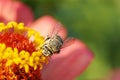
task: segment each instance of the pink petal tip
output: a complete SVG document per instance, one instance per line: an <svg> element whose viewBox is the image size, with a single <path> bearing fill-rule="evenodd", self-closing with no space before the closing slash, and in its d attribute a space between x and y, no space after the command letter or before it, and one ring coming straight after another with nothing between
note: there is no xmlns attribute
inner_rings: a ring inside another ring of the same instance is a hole
<svg viewBox="0 0 120 80"><path fill-rule="evenodd" d="M61 50L60 54L56 55L53 56L50 63L44 68L46 69L43 69L43 79L46 80L73 80L78 76L86 69L93 59L94 57L92 52L88 49L84 43L78 40L76 40L72 45Z"/></svg>

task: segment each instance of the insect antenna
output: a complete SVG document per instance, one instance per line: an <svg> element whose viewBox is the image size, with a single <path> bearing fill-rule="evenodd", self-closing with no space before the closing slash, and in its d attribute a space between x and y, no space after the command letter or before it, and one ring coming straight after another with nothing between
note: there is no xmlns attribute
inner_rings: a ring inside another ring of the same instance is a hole
<svg viewBox="0 0 120 80"><path fill-rule="evenodd" d="M62 25L60 22L56 24L55 24L52 30L50 35L51 35L52 38L53 36L58 34L61 30L61 28L60 28Z"/></svg>

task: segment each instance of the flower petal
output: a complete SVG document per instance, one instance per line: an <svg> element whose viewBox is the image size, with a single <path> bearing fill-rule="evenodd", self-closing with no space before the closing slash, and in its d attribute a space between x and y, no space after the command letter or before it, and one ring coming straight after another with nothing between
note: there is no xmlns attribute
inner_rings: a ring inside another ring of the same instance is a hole
<svg viewBox="0 0 120 80"><path fill-rule="evenodd" d="M31 23L33 20L33 16L32 12L28 7L21 3L16 1L8 0L0 0L0 21L2 21L6 23L9 21L12 21L23 22L27 25Z"/></svg>
<svg viewBox="0 0 120 80"><path fill-rule="evenodd" d="M84 43L78 40L75 40L72 45L62 49L60 53L60 54L53 56L50 63L44 68L42 72L43 80L72 80L79 75L85 70L92 60L93 59L93 55L91 51L88 49Z"/></svg>
<svg viewBox="0 0 120 80"><path fill-rule="evenodd" d="M110 72L105 80L120 80L120 69L118 68L119 69L115 69L111 71Z"/></svg>
<svg viewBox="0 0 120 80"><path fill-rule="evenodd" d="M41 35L45 36L50 35L48 36L54 35L51 33L54 33L58 31L58 34L64 39L66 37L67 33L66 29L62 26L64 25L59 24L61 23L59 22L52 17L50 16L44 16L40 18L31 25L32 29L33 28L39 32L40 32ZM57 25L58 23L58 27ZM57 28L57 29L56 30L56 28Z"/></svg>
<svg viewBox="0 0 120 80"><path fill-rule="evenodd" d="M43 80L73 80L74 78L82 73L91 61L93 58L92 52L85 46L85 44L78 40L75 40L72 45L65 48L61 50L60 54L53 56L50 63L44 68L43 73ZM45 36L50 34L53 30L54 32L54 25L58 23L59 22L52 17L50 16L43 16L43 17L39 19L31 25L31 27L40 32L41 32L41 34ZM57 28L61 29L60 30L59 35L63 37L64 39L66 36L66 29L62 26L61 26Z"/></svg>

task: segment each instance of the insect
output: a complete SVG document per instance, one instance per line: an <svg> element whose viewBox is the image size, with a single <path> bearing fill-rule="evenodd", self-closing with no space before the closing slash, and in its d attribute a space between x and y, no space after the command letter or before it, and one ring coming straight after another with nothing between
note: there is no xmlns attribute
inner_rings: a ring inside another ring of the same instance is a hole
<svg viewBox="0 0 120 80"><path fill-rule="evenodd" d="M60 48L61 48L63 44L63 40L62 39L59 35L55 34L55 35L51 37L47 37L45 41L45 42L42 47L43 51L42 53L46 56L49 56L55 53L59 53L60 52Z"/></svg>
<svg viewBox="0 0 120 80"><path fill-rule="evenodd" d="M62 37L57 34L58 33L58 30L55 29L60 29L58 27L61 26L61 24L59 24L53 28L55 28L54 31L53 31L54 33L53 32L51 37L48 35L47 38L45 40L44 44L42 45L42 47L41 47L43 51L42 51L43 55L45 55L45 56L50 56L56 53L59 53L61 48L71 45L73 43L74 39L67 39L67 40L63 41L63 39L61 38ZM57 32L54 32L54 31L57 31ZM69 41L71 41L70 43Z"/></svg>

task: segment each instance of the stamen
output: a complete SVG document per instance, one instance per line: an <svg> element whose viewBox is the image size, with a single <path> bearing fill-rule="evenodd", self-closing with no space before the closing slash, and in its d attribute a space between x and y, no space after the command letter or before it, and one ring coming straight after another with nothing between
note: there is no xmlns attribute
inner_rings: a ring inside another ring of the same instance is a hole
<svg viewBox="0 0 120 80"><path fill-rule="evenodd" d="M15 22L9 22L6 26L4 23L0 23L0 80L5 80L3 79L10 80L22 80L20 79L29 80L41 80L40 75L41 77L40 71L43 67L45 63L48 63L48 57L44 56L42 53L42 49L40 48L41 46L44 42L44 37L42 36L37 32L27 27L25 27L23 23L16 24L18 23Z"/></svg>

